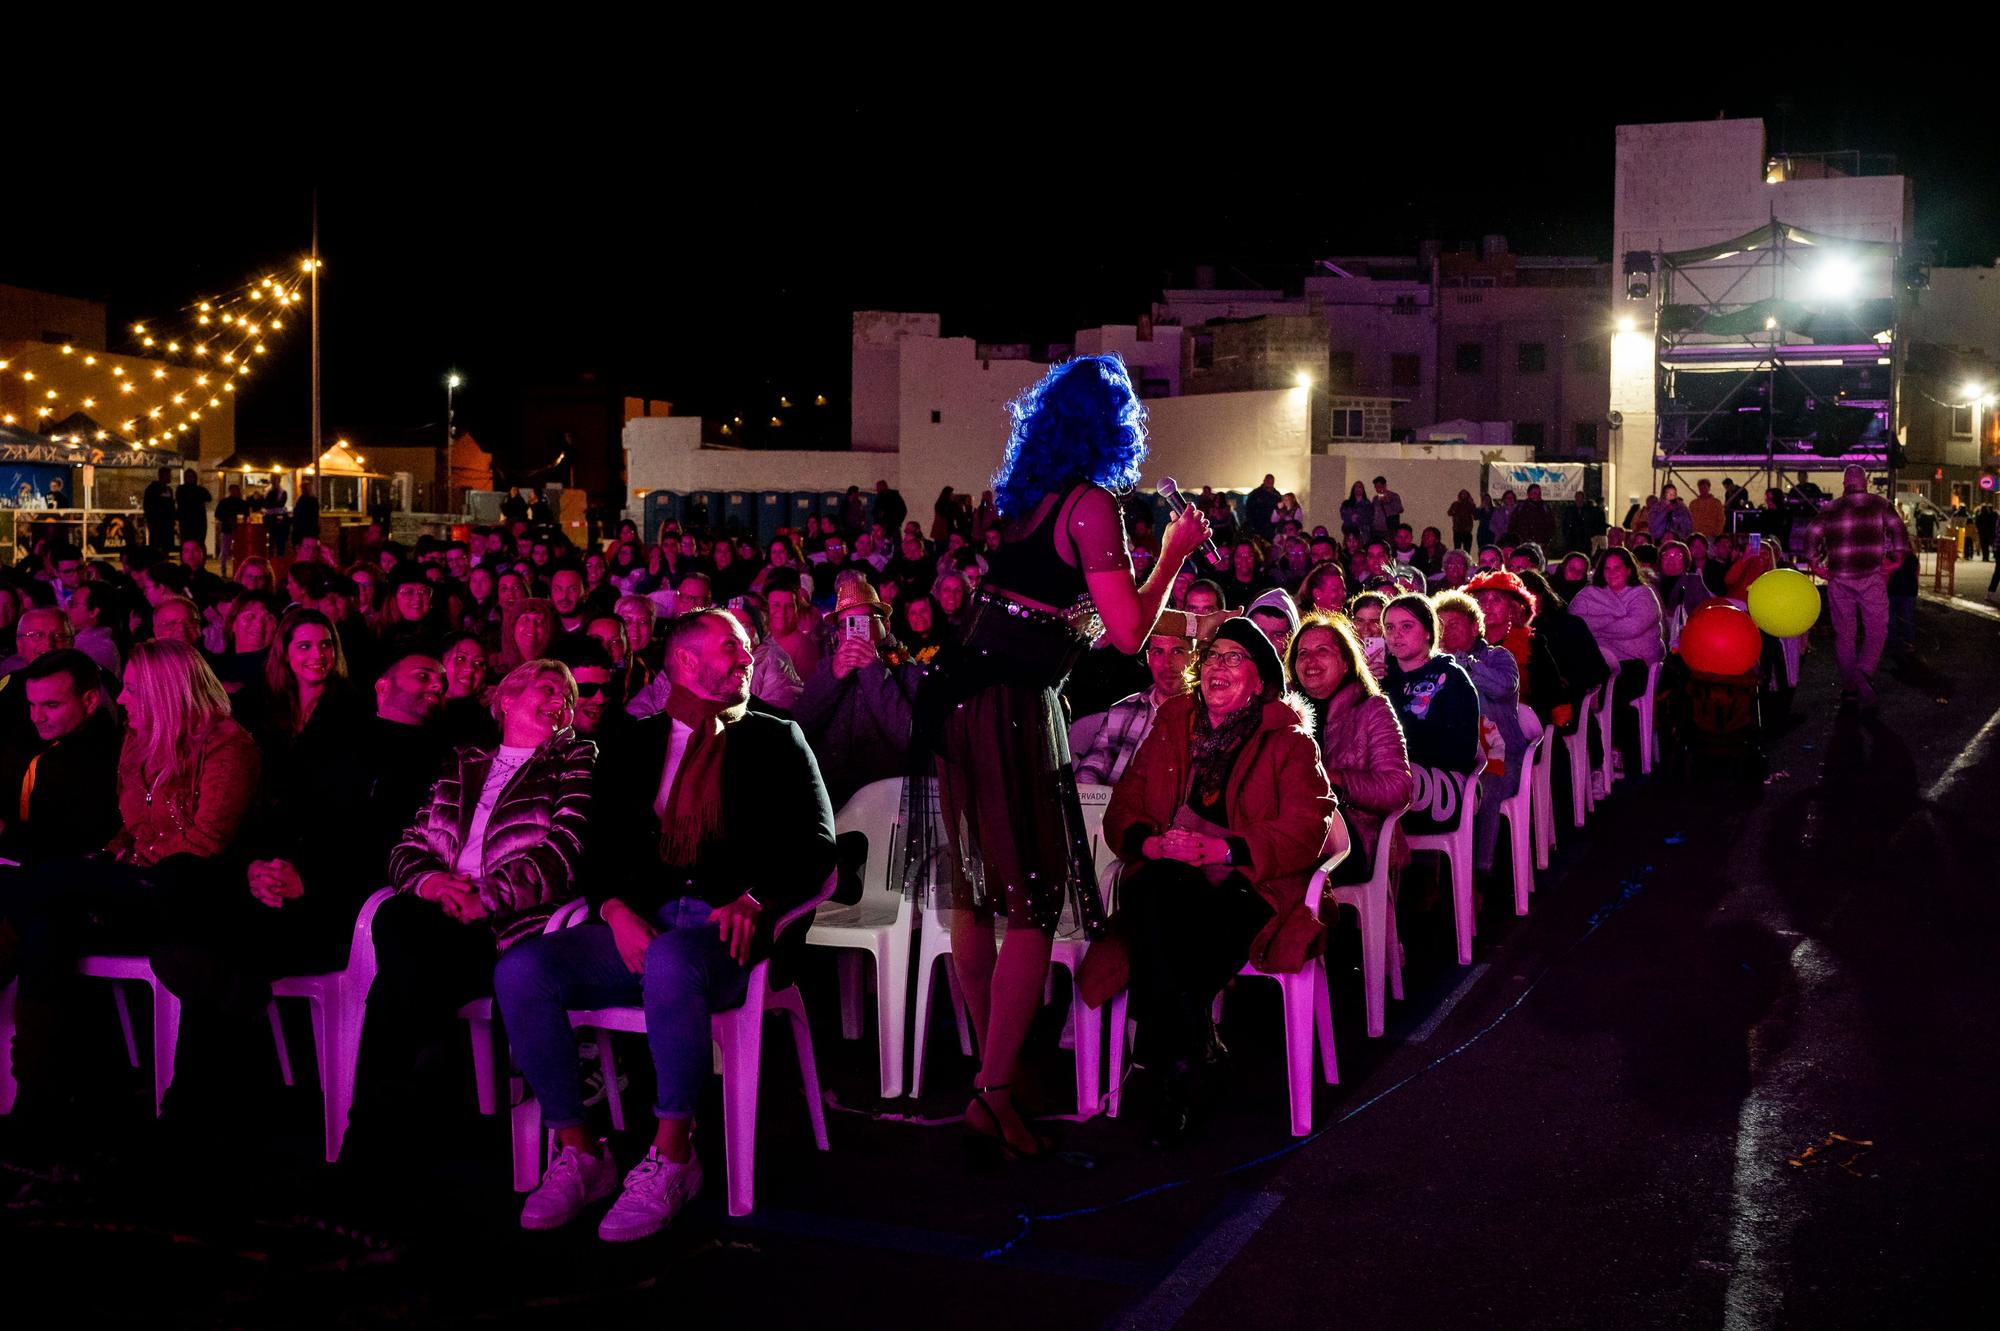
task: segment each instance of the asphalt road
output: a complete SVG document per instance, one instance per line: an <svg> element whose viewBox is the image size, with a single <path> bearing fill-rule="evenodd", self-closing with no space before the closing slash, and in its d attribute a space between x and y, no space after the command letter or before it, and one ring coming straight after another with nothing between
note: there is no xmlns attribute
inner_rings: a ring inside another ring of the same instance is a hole
<svg viewBox="0 0 2000 1331"><path fill-rule="evenodd" d="M1489 900L1472 968L1454 962L1448 914L1405 892L1409 999L1391 1005L1387 1038L1365 1038L1351 928L1332 950L1341 1085L1319 1090L1314 1138L1288 1137L1275 992L1261 984L1231 994L1225 1022L1237 1080L1204 1141L1165 1157L1138 1145L1136 1117L1067 1126L1060 1161L985 1178L963 1173L953 1129L877 1117L953 1115L971 1072L940 1023L925 1100L876 1103L873 1036L847 1045L832 1022L831 972L808 976L823 1077L834 1098L831 1153L813 1153L783 1042L768 1041L757 1214L726 1220L718 1149L697 1206L656 1241L608 1249L587 1230L528 1236L515 1229L502 1122L459 1113L413 1123L428 1159L400 1177L317 1164L317 1096L305 1069L273 1119L242 1127L241 1145L161 1172L135 1075L105 1105L107 1151L54 1184L22 1172L38 1154L0 1123L1 1186L19 1190L0 1221L0 1264L16 1311L49 1303L78 1321L143 1316L153 1325L634 1325L715 1313L746 1326L882 1327L936 1319L955 1327L1810 1327L1982 1323L1995 1247L1996 998L1994 864L2000 851L2000 622L1926 602L1919 614L1919 657L1885 688L1879 716L1834 713L1830 643L1818 640L1788 729L1771 744L1770 775L1632 778L1580 835L1567 830L1525 920ZM1054 1041L1054 1008L1039 1071L1060 1108L1071 1066ZM106 1059L121 1059L107 1011Z"/></svg>

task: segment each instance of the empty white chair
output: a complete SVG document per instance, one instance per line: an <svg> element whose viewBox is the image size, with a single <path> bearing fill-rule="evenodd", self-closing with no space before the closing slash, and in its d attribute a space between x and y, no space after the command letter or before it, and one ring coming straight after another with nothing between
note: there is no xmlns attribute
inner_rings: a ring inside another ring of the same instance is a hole
<svg viewBox="0 0 2000 1331"><path fill-rule="evenodd" d="M1428 780L1450 782L1451 796L1433 799L1432 807L1448 806L1448 800L1455 798L1459 807L1458 822L1448 830L1414 834L1405 828L1407 842L1412 851L1436 851L1442 855L1451 879L1459 964L1470 965L1472 955L1472 942L1476 929L1473 895L1473 816L1478 794L1477 777L1429 769Z"/></svg>
<svg viewBox="0 0 2000 1331"><path fill-rule="evenodd" d="M764 1018L775 1012L785 1015L792 1029L816 1150L829 1150L823 1105L805 1006L795 984L771 988L768 958L753 967L742 1005L711 1015L711 1035L719 1049L723 1081L724 1133L729 1215L744 1216L754 1209L755 1149ZM527 1091L511 1116L516 1190L531 1191L537 1186L548 1155L550 1137L543 1129L539 1103ZM645 1019L642 1007L570 1011L572 1026L595 1033L607 1091L617 1083L610 1032L645 1033ZM830 876L815 897L779 918L774 927L774 936L827 901L837 884L837 876Z"/></svg>
<svg viewBox="0 0 2000 1331"><path fill-rule="evenodd" d="M861 1002L864 980L861 952L874 959L880 1096L891 1099L904 1094L911 944L915 914L913 899L890 874L905 828L901 818L905 779L894 778L871 783L854 793L835 817L837 833L862 832L868 841L861 898L850 906L829 902L819 908L805 940L807 945L842 950L837 960L843 1037L858 1040L862 1032Z"/></svg>

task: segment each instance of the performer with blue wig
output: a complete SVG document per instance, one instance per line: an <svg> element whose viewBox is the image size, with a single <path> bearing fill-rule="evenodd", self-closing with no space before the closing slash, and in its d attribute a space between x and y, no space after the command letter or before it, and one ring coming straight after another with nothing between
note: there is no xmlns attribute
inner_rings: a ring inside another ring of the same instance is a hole
<svg viewBox="0 0 2000 1331"><path fill-rule="evenodd" d="M954 963L976 1030L981 1061L966 1119L967 1163L990 1164L1045 1155L1049 1145L1032 1131L1011 1095L1020 1049L1041 1000L1054 935L1068 902L1087 935L1099 936L1105 922L1072 769L1059 691L1072 667L1100 636L1127 654L1142 650L1184 560L1208 538L1208 521L1190 508L1163 532L1160 556L1142 583L1134 573L1117 493L1131 489L1146 451L1145 412L1120 357L1082 356L1058 365L1011 406L1012 430L992 491L1004 534L970 609L961 647L947 650L926 680L917 706L923 735L937 758L938 812L945 844L937 862L934 904L948 910ZM996 953L995 918L1002 912L1010 925Z"/></svg>

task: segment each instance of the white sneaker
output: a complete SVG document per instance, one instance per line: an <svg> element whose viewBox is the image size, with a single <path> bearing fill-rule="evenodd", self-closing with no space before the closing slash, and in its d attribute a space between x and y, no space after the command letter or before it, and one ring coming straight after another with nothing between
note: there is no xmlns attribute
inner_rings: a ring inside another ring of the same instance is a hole
<svg viewBox="0 0 2000 1331"><path fill-rule="evenodd" d="M686 1164L674 1164L659 1154L655 1146L625 1177L623 1191L599 1225L599 1238L611 1242L624 1242L644 1238L659 1231L697 1194L703 1181L699 1158L691 1152Z"/></svg>
<svg viewBox="0 0 2000 1331"><path fill-rule="evenodd" d="M612 1194L618 1188L618 1174L615 1162L608 1153L594 1154L565 1145L558 1153L539 1186L526 1200L521 1216L522 1228L533 1231L556 1229L571 1222L589 1205Z"/></svg>

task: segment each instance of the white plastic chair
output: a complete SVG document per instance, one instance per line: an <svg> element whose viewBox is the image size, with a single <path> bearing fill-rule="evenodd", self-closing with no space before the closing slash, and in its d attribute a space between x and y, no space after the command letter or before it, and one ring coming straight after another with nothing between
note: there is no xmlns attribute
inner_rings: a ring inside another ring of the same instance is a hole
<svg viewBox="0 0 2000 1331"><path fill-rule="evenodd" d="M1271 973L1246 962L1237 976L1276 980L1281 990L1286 1055L1291 1134L1297 1138L1309 1135L1312 1129L1312 1093L1316 1043L1320 1073L1326 1084L1338 1084L1338 1072L1324 955L1313 957L1297 973ZM1110 1070L1121 1086L1124 1074L1129 990L1110 1001ZM1343 845L1319 866L1310 881L1305 905L1317 919L1320 915L1327 875L1343 861L1349 848Z"/></svg>
<svg viewBox="0 0 2000 1331"><path fill-rule="evenodd" d="M857 1041L862 1035L861 1005L865 983L861 952L874 959L880 1094L885 1099L904 1095L911 945L915 917L914 902L901 883L891 881L891 866L905 830L901 818L905 779L894 778L871 783L853 794L836 816L836 832L860 831L868 838L861 899L850 906L829 902L819 908L805 940L807 945L842 950L837 960L842 1037Z"/></svg>
<svg viewBox="0 0 2000 1331"><path fill-rule="evenodd" d="M181 1003L154 974L146 957L94 955L80 959L77 969L80 975L113 980L113 995L130 1066L139 1068L140 1060L124 985L125 981L145 983L153 992L152 1050L156 1117L160 1111L165 1093L172 1084L180 1020ZM0 990L0 1116L12 1113L18 1089L12 1066L15 999L19 982L11 982Z"/></svg>
<svg viewBox="0 0 2000 1331"><path fill-rule="evenodd" d="M1534 865L1531 844L1535 815L1535 772L1546 737L1536 716L1524 703L1518 706L1518 719L1524 733L1532 736L1516 775L1516 790L1501 801L1500 814L1508 829L1516 914L1521 917L1529 912L1529 896L1534 887Z"/></svg>
<svg viewBox="0 0 2000 1331"><path fill-rule="evenodd" d="M1650 774L1658 755L1658 739L1655 727L1655 696L1664 663L1656 662L1649 665L1644 693L1630 703L1639 713L1640 752L1642 773Z"/></svg>
<svg viewBox="0 0 2000 1331"><path fill-rule="evenodd" d="M1548 870L1556 837L1556 826L1552 788L1553 755L1561 736L1552 726L1544 730L1533 770L1534 776L1533 816L1535 848L1535 865L1538 870Z"/></svg>
<svg viewBox="0 0 2000 1331"><path fill-rule="evenodd" d="M1404 999L1401 952L1393 903L1390 896L1391 859L1393 840L1401 811L1385 820L1379 831L1369 879L1363 883L1334 886L1329 892L1334 902L1355 909L1362 938L1362 965L1367 1034L1374 1039L1384 1035L1386 1018L1385 989L1391 989L1398 1000ZM1323 878L1333 865L1323 865L1320 873Z"/></svg>
<svg viewBox="0 0 2000 1331"><path fill-rule="evenodd" d="M737 1008L711 1014L711 1035L719 1050L723 1085L724 1131L729 1215L744 1216L754 1209L755 1150L764 1018L774 1012L785 1014L791 1024L816 1150L829 1150L823 1104L805 1006L795 983L772 989L767 958L752 969L744 1002ZM543 1129L540 1107L531 1092L525 1091L511 1118L516 1190L531 1191L538 1183L548 1157L552 1136ZM616 1069L610 1032L645 1033L643 1007L571 1010L571 1026L595 1033L607 1096L616 1108ZM837 885L837 875L830 875L816 896L782 917L774 924L774 936L827 902Z"/></svg>
<svg viewBox="0 0 2000 1331"><path fill-rule="evenodd" d="M1062 1042L1073 1047L1076 1061L1077 1115L1082 1118L1096 1114L1102 1091L1102 1013L1075 999L1075 976L1089 947L1072 915L1067 910L1051 949L1051 979L1056 968L1069 972L1073 996ZM941 911L926 910L920 931L915 1034L910 1094L921 1095L935 967L940 960L944 963L958 1017L962 1050L967 1057L973 1056L972 1034L950 960L950 936ZM1080 783L1078 791L1094 866L1098 869L1101 891L1106 878L1106 860L1115 867L1116 859L1103 845L1102 826L1112 787ZM1105 898L1107 914L1111 908L1108 894Z"/></svg>
<svg viewBox="0 0 2000 1331"><path fill-rule="evenodd" d="M495 1044L493 1033L494 1000L488 996L471 1000L458 1009L457 1016L469 1023L477 1105L481 1116L494 1116L499 1112L500 1088L496 1073ZM543 933L552 933L572 926L588 917L588 902L578 897L560 906L545 923ZM615 1081L606 1083L608 1096L615 1098Z"/></svg>
<svg viewBox="0 0 2000 1331"><path fill-rule="evenodd" d="M1580 829L1585 826L1587 811L1594 809L1595 797L1592 768L1589 757L1589 737L1600 691L1595 687L1582 698L1578 708L1578 725L1574 732L1564 737L1570 768L1573 827Z"/></svg>
<svg viewBox="0 0 2000 1331"><path fill-rule="evenodd" d="M1594 719L1599 734L1600 756L1594 779L1593 792L1594 799L1608 796L1617 777L1613 736L1613 718L1614 696L1617 673L1616 668L1602 686Z"/></svg>
<svg viewBox="0 0 2000 1331"><path fill-rule="evenodd" d="M156 1117L160 1111L166 1091L172 1085L182 1002L155 976L146 957L131 956L92 955L81 958L76 969L80 975L114 980L113 994L130 1064L136 1069L140 1064L124 982L144 983L151 989L153 1000L152 1054ZM11 1045L11 1011L5 1033Z"/></svg>
<svg viewBox="0 0 2000 1331"><path fill-rule="evenodd" d="M347 968L323 975L285 977L272 982L269 1017L284 1084L293 1086L293 1074L277 1002L279 998L304 998L310 1003L316 1056L323 1099L326 1162L333 1163L338 1159L351 1112L360 1038L366 1014L366 999L377 969L371 928L375 913L394 891L383 887L367 897L354 925Z"/></svg>
<svg viewBox="0 0 2000 1331"><path fill-rule="evenodd" d="M1477 930L1473 905L1473 817L1478 795L1477 777L1429 769L1430 780L1447 780L1452 784L1460 805L1459 819L1451 831L1413 834L1405 827L1407 843L1412 851L1435 851L1442 855L1451 876L1459 964L1470 965L1472 956L1472 940Z"/></svg>

